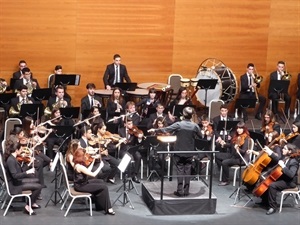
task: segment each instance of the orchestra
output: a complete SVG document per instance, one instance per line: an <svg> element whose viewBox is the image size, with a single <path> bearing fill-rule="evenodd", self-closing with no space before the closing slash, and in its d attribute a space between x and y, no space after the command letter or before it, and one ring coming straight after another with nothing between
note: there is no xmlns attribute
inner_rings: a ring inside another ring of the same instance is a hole
<svg viewBox="0 0 300 225"><path fill-rule="evenodd" d="M18 92L17 97L10 99L8 116L22 118L23 129L13 128L4 150L6 156L5 160L25 174L21 179L31 178L29 188L32 192L32 209L26 204L25 209L27 213L35 214L34 209L40 207L36 202L42 189L45 188L43 167L52 165L56 153L53 146L59 146L59 151L66 155L66 161L69 181L74 179L76 190L86 190L77 183L79 178L90 180L89 176L93 176L95 181L102 179L109 183L115 184L118 173L118 165L126 152L131 156L133 162L126 168L133 182L140 183L139 172L141 168L141 158L147 157L150 170L158 170L159 175L163 175L162 161L167 159L156 152L167 149L167 143L161 143L155 147L155 151L149 151L143 146L148 136L176 136L188 141L177 140L170 150L195 150L194 144L195 138L209 142L209 152L213 143L217 152L213 158L210 153L197 154L190 157L184 154L174 155L175 165L179 176L177 189L173 194L178 197L184 197L189 195L190 185L190 178L182 178L186 175L191 175L191 169L199 172L206 166L200 164L192 165L191 160L200 160L206 157L211 160L215 159L218 169L222 171L222 179L218 186L225 186L230 184L229 168L234 165L247 166L242 178L247 189L255 195L262 198L269 208L267 214L273 214L277 209L273 199L280 188L293 187L295 172L298 168L295 162L300 146L300 124L299 119L292 123L289 134L283 131L278 120L278 99L282 97L285 101L284 116L288 124L289 118L290 97L288 93L279 94L269 89L269 98L272 102L271 109L265 109L266 98L259 93L260 82L264 79L256 73L253 63L248 64L246 73L241 76L241 89L240 98L256 98L260 104L253 117L262 121L259 133L264 136L265 145L260 148L250 149L251 134L247 125L248 117L246 110L242 108L243 122L238 121L233 128L228 129L227 125L235 120L229 114L230 108L228 103L220 105L220 114L211 119L206 113L189 106L193 104L193 99L198 89L191 96L188 86L180 87L177 96L171 100L169 105L163 105L163 91L150 86L148 95L136 103L126 95L126 91L114 85L124 80L131 82L125 66L120 64L120 55L115 55L113 64L108 65L104 77L105 89L113 91L105 107L101 96L95 93L96 85L91 82L86 84L87 94L81 98L81 106L80 115L76 121L61 115L60 108L71 108L71 99L65 96L65 86L59 85L54 87L55 95L48 98L44 112L36 112L44 115L35 121L29 117L29 123L20 113L22 104L34 104L35 100L31 96L33 90L41 88L36 79L32 79L32 74L25 61L19 63L20 70L14 74L14 89ZM286 70L284 62L279 61L275 72L270 75L270 80L289 80L290 76ZM280 167L278 178L261 193L261 187L266 182L262 175L274 171L274 167ZM74 128L69 139L55 134L62 126ZM5 80L0 79L0 94L10 91ZM183 116L175 116L174 112L177 105L187 106L179 113ZM110 216L115 214L109 203L105 210ZM96 208L100 210L101 201L96 195ZM107 198L106 184L100 184ZM251 163L251 156L256 156L255 160ZM83 160L78 156L84 154ZM182 173L181 168L188 170ZM59 64L56 69L61 70ZM186 163L183 167L181 161ZM188 128L193 129L191 133Z"/></svg>

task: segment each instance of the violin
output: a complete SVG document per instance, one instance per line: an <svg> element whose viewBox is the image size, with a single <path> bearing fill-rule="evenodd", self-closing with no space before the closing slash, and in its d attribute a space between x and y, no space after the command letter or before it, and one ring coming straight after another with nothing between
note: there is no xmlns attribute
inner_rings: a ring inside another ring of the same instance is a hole
<svg viewBox="0 0 300 225"><path fill-rule="evenodd" d="M141 133L143 136L143 131L137 128L139 127L135 126L134 126L130 129L128 129L128 133L131 135L135 135L133 136L138 137Z"/></svg>
<svg viewBox="0 0 300 225"><path fill-rule="evenodd" d="M30 163L31 161L32 156L31 158L32 153L30 149L26 147L24 147L23 149L22 147L22 151L19 155L18 154L16 158L19 163Z"/></svg>
<svg viewBox="0 0 300 225"><path fill-rule="evenodd" d="M274 132L274 128L273 130L275 123L276 122L270 122L270 123L266 125L263 127L262 126L261 132L267 133L268 134Z"/></svg>
<svg viewBox="0 0 300 225"><path fill-rule="evenodd" d="M239 134L236 140L233 140L233 143L238 145L238 147L240 147L244 144L246 139L248 136L248 134L246 133L244 133L240 135Z"/></svg>

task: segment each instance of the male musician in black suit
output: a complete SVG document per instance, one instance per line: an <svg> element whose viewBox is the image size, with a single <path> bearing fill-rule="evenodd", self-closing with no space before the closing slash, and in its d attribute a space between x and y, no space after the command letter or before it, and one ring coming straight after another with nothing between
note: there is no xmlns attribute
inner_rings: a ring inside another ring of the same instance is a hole
<svg viewBox="0 0 300 225"><path fill-rule="evenodd" d="M119 54L115 54L113 58L113 63L108 65L107 64L106 70L103 77L103 81L106 89L111 90L111 86L112 88L115 84L116 83L120 83L124 82L124 78L128 84L129 82L130 84L131 80L127 72L126 66L122 64L121 63L121 58Z"/></svg>
<svg viewBox="0 0 300 225"><path fill-rule="evenodd" d="M16 97L11 99L10 107L12 107L16 112L20 112L18 108L18 104L22 105L23 104L31 104L35 102L33 98L27 96L28 92L27 89L29 88L25 85L20 85L22 86L19 86L18 90L20 93L20 95ZM19 115L15 115L14 116L13 114L8 116L12 117L17 116Z"/></svg>
<svg viewBox="0 0 300 225"><path fill-rule="evenodd" d="M88 113L86 112L90 112L92 107L95 106L99 108L101 108L101 97L95 95L95 89L96 87L94 83L88 83L86 86L87 91L87 95L81 99L81 109L82 119L86 119L88 117Z"/></svg>
<svg viewBox="0 0 300 225"><path fill-rule="evenodd" d="M26 68L27 66L27 64L25 60L20 60L19 62L19 66L20 70L13 73L13 77L11 78L16 79L22 79L23 77L22 69Z"/></svg>
<svg viewBox="0 0 300 225"><path fill-rule="evenodd" d="M58 85L55 89L55 96L51 96L48 101L47 106L52 111L54 104L57 103L57 106L60 108L71 107L71 104L70 99L64 97L64 87L60 85ZM59 104L58 102L59 100Z"/></svg>
<svg viewBox="0 0 300 225"><path fill-rule="evenodd" d="M278 61L277 66L277 70L271 73L270 76L270 80L282 80L282 77L285 73L284 68L285 70L285 62L281 61ZM269 85L268 95L272 102L272 110L275 115L278 114L278 99L280 99L280 95L274 90L273 91ZM283 93L284 97L285 104L285 108L284 112L287 117L290 106L291 102L291 98L289 94L287 93Z"/></svg>
<svg viewBox="0 0 300 225"><path fill-rule="evenodd" d="M38 83L37 79L33 79L31 74L31 70L27 67L26 67L22 69L22 73L23 77L15 81L13 89L16 90L22 85L26 85L28 88L31 84L32 89L40 89L39 83Z"/></svg>
<svg viewBox="0 0 300 225"><path fill-rule="evenodd" d="M256 83L255 81L254 68L254 64L250 62L247 66L247 72L240 77L241 85L241 89L239 98L244 99L254 99L258 97L259 105L255 117L256 119L261 120L261 115L263 110L266 103L266 98L263 96L258 94L258 88L260 87L260 83ZM244 121L248 121L246 120L248 119L246 109L242 108L242 112L244 117ZM257 97L256 95L257 92Z"/></svg>
<svg viewBox="0 0 300 225"><path fill-rule="evenodd" d="M156 111L157 111L156 113L152 113L149 117L148 121L147 122L147 129L153 128L153 127L155 123L157 118L159 117L163 117L165 120L168 126L172 124L174 122L169 118L168 114L164 113L164 109L165 109L163 105L160 103L158 103L156 107Z"/></svg>

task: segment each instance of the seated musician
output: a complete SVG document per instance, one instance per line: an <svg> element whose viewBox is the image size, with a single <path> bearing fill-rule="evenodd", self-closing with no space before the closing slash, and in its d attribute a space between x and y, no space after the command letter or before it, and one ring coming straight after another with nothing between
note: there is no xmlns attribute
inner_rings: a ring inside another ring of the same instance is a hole
<svg viewBox="0 0 300 225"><path fill-rule="evenodd" d="M126 111L128 114L127 118L131 118L132 121L135 126L139 125L141 121L141 117L140 116L136 110L136 106L135 102L131 101L128 101L126 104ZM124 122L125 117L124 115L123 120Z"/></svg>
<svg viewBox="0 0 300 225"><path fill-rule="evenodd" d="M34 103L34 99L30 97L28 97L28 87L25 85L20 85L18 89L19 93L20 92L19 96L16 97L11 99L9 114L10 117L18 117L20 113L21 105L24 104L30 104Z"/></svg>
<svg viewBox="0 0 300 225"><path fill-rule="evenodd" d="M125 112L125 103L126 105L125 99L121 96L122 91L120 88L116 87L117 88L114 88L111 96L108 100L107 103L107 110L106 108L107 114L107 121L113 120L111 121L114 123L120 124L121 120L120 119L118 116L119 116Z"/></svg>
<svg viewBox="0 0 300 225"><path fill-rule="evenodd" d="M60 85L58 85L55 89L55 96L51 96L48 101L47 104L47 109L48 107L50 112L51 110L52 112L53 108L62 108L71 107L71 104L70 99L66 98L65 95L64 87Z"/></svg>
<svg viewBox="0 0 300 225"><path fill-rule="evenodd" d="M108 154L108 150L103 147L105 146L101 146L97 137L92 137L92 133L91 128L87 126L88 127L82 127L81 130L82 136L79 140L80 146L85 149L90 146L90 147L94 148L98 152L95 154L100 154L101 156L102 161L104 164L102 170L101 168L102 173L97 174L97 178L102 179L108 182L113 183L115 182L115 176L118 171L119 160ZM93 166L93 170L97 169L100 164L100 161L96 161Z"/></svg>
<svg viewBox="0 0 300 225"><path fill-rule="evenodd" d="M121 157L122 159L126 152L127 153L131 154L133 159L134 159L134 166L133 171L129 171L132 173L128 175L131 176L133 181L137 183L141 183L137 176L141 166L141 160L142 156L140 151L136 150L133 152L130 151L130 148L135 146L138 145L142 145L143 139L143 131L139 130L136 126L133 125L133 122L131 118L126 118L124 123L124 127L119 128L118 134L122 137L127 139L121 144L119 155L120 159Z"/></svg>
<svg viewBox="0 0 300 225"><path fill-rule="evenodd" d="M92 131L92 132L95 136L97 133L97 127L99 124L104 122L102 118L98 107L97 106L93 106L91 109L89 114L87 118L82 121L78 122L78 126L74 125L80 129L78 130L80 130L82 126L87 125L91 127ZM76 137L80 138L81 133Z"/></svg>
<svg viewBox="0 0 300 225"><path fill-rule="evenodd" d="M217 126L218 128L218 123L221 121L229 121L232 119L231 118L228 114L228 109L226 105L221 105L220 108L220 115L213 118L213 126L215 138L215 142L216 146L215 147L216 151L220 151L219 152L215 157L216 162L219 169L220 169L222 161L231 157L230 151L231 141L231 136L228 130L222 130L218 131Z"/></svg>
<svg viewBox="0 0 300 225"><path fill-rule="evenodd" d="M170 125L174 122L172 121L171 121L168 115L164 113L164 109L165 109L163 105L160 103L158 103L156 109L156 113L151 114L149 117L148 123L147 125L147 129L149 129L153 128L155 123L156 123L156 119L160 117L164 118L164 119L168 126L169 125Z"/></svg>
<svg viewBox="0 0 300 225"><path fill-rule="evenodd" d="M69 181L73 181L74 177L74 164L73 159L75 151L80 147L79 140L77 139L73 139L69 142L68 147L66 153L66 166L68 179Z"/></svg>
<svg viewBox="0 0 300 225"><path fill-rule="evenodd" d="M142 99L135 105L138 107L142 107L141 114L141 115L143 118L147 117L148 112L148 108L156 108L158 103L160 103L159 99L157 95L157 92L155 88L150 88L148 94L148 96Z"/></svg>
<svg viewBox="0 0 300 225"><path fill-rule="evenodd" d="M270 209L265 214L270 215L277 211L277 205L276 198L278 193L285 189L291 188L295 188L297 185L297 172L299 167L299 163L297 159L299 156L299 148L292 144L286 144L282 150L282 157L278 157L278 156L274 154L272 150L267 148L266 150L268 154L273 160L277 162L278 166L267 174L270 176L276 177L278 175L273 175L273 173L281 176L273 182L269 182L268 176L265 181L259 182L258 186L256 190L254 190L255 194L261 196L262 200L261 204L266 206ZM259 184L266 185L267 182L269 186L267 190L263 193L260 188Z"/></svg>
<svg viewBox="0 0 300 225"><path fill-rule="evenodd" d="M41 192L43 186L39 182L38 178L36 178L34 174L36 169L26 166L22 167L20 162L18 162L17 157L22 154L23 148L18 141L9 138L6 142L6 146L5 150L4 159L10 192L14 195L23 193L21 191L31 191L32 193L30 196L32 205L31 207L27 204L24 211L27 214L35 215L36 213L32 210L42 207L36 203L37 199Z"/></svg>
<svg viewBox="0 0 300 225"><path fill-rule="evenodd" d="M168 108L169 109L168 112L169 119L173 122L181 120L179 118L175 118L174 116L175 108L176 105L188 105L192 104L191 100L188 97L188 91L186 87L180 87L178 91L178 93L176 97L170 104Z"/></svg>
<svg viewBox="0 0 300 225"><path fill-rule="evenodd" d="M271 143L276 138L281 134L280 126L276 120L274 115L272 111L271 110L267 110L264 115L264 117L262 121L262 125L261 132L265 137L267 145Z"/></svg>
<svg viewBox="0 0 300 225"><path fill-rule="evenodd" d="M14 84L13 90L18 90L21 85L26 85L28 88L29 93L27 94L31 95L34 88L35 89L40 89L39 83L38 83L37 79L32 78L32 74L30 69L27 67L22 69L23 78L21 79L16 80Z"/></svg>
<svg viewBox="0 0 300 225"><path fill-rule="evenodd" d="M249 158L250 156L247 152L250 146L250 135L248 130L244 122L239 122L236 129L235 134L234 134L232 139L230 148L231 150L230 154L231 154L230 158L226 159L221 162L221 164L223 171L222 176L222 180L219 184L219 186L225 186L229 184L229 168L234 165L245 165L245 162L249 162ZM217 157L215 162L220 163L217 159Z"/></svg>
<svg viewBox="0 0 300 225"><path fill-rule="evenodd" d="M82 98L81 101L81 109L82 119L86 119L88 115L89 114L85 113L91 111L92 107L97 106L95 107L101 108L101 99L99 96L95 95L95 89L96 87L94 83L88 83L86 86L87 91L87 95Z"/></svg>

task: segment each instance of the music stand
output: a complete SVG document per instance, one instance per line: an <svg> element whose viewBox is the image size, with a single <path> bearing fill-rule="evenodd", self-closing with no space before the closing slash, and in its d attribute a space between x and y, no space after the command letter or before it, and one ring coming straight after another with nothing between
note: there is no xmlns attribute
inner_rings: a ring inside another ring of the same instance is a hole
<svg viewBox="0 0 300 225"><path fill-rule="evenodd" d="M178 118L179 118L183 115L182 112L183 114L183 109L187 107L191 107L195 109L195 105L175 105L173 109L173 111L172 115Z"/></svg>
<svg viewBox="0 0 300 225"><path fill-rule="evenodd" d="M228 121L219 121L217 126L217 130L220 131L229 131L231 132L234 127L235 129L237 125L240 121L235 120L232 120Z"/></svg>
<svg viewBox="0 0 300 225"><path fill-rule="evenodd" d="M32 96L31 97L35 99L37 101L39 101L48 100L49 98L52 94L52 89L50 88L43 88L41 89L34 89L32 93Z"/></svg>
<svg viewBox="0 0 300 225"><path fill-rule="evenodd" d="M15 82L20 79L16 79L12 78L10 80L10 86L11 90L14 90Z"/></svg>
<svg viewBox="0 0 300 225"><path fill-rule="evenodd" d="M199 79L197 85L200 89L204 89L205 91L205 107L207 107L207 93L208 89L215 89L216 85L218 81L218 79Z"/></svg>
<svg viewBox="0 0 300 225"><path fill-rule="evenodd" d="M73 85L78 86L80 83L80 79L81 75L77 74L55 74L54 77L54 85Z"/></svg>
<svg viewBox="0 0 300 225"><path fill-rule="evenodd" d="M22 104L21 106L20 113L20 117L25 118L27 116L29 116L33 118L33 120L37 120L37 116L39 115L39 119L41 119L41 118L44 113L44 109L43 111L44 105L42 104Z"/></svg>
<svg viewBox="0 0 300 225"><path fill-rule="evenodd" d="M0 95L0 103L4 105L6 105L10 104L11 99L16 97L17 93L3 93L1 94Z"/></svg>
<svg viewBox="0 0 300 225"><path fill-rule="evenodd" d="M288 90L290 82L289 80L270 80L269 92L270 92L274 91L280 95L282 93L288 93Z"/></svg>
<svg viewBox="0 0 300 225"><path fill-rule="evenodd" d="M211 141L210 141L203 139L197 139L196 137L195 142L195 149L198 154L201 154L201 151L209 151L211 148L210 149ZM198 164L197 169L197 175L199 181L200 175L200 169ZM199 159L196 160L200 163L201 160ZM206 183L202 178L200 179L205 183Z"/></svg>
<svg viewBox="0 0 300 225"><path fill-rule="evenodd" d="M250 135L250 137L255 141L253 142L258 142L260 146L264 146L266 145L266 141L264 135L260 133L252 131L249 131Z"/></svg>
<svg viewBox="0 0 300 225"><path fill-rule="evenodd" d="M119 82L121 83L115 83L115 87L118 87L124 91L135 91L135 90L137 87L137 83L133 82L131 83L123 83Z"/></svg>
<svg viewBox="0 0 300 225"><path fill-rule="evenodd" d="M154 113L156 113L156 108L152 107L148 107L147 114L146 113L146 118L149 118L150 115Z"/></svg>
<svg viewBox="0 0 300 225"><path fill-rule="evenodd" d="M62 138L64 139L70 136L74 132L75 128L72 126L57 126L53 125L55 126L51 126L49 127L55 131L51 133L50 133L49 137L54 138Z"/></svg>
<svg viewBox="0 0 300 225"><path fill-rule="evenodd" d="M156 161L155 160L155 157L156 149L160 144L156 136L145 136L145 140L144 141L143 146L148 149L147 160L149 164L150 160L150 157L154 158L152 160ZM151 180L152 175L156 174L155 175L160 179L160 177L157 171L153 168L152 169L151 167L150 172L146 180L146 181ZM150 154L152 150L154 152L151 156ZM153 166L155 166L154 164Z"/></svg>
<svg viewBox="0 0 300 225"><path fill-rule="evenodd" d="M68 119L78 119L80 111L80 107L69 107L65 108L60 108L60 112L63 118Z"/></svg>
<svg viewBox="0 0 300 225"><path fill-rule="evenodd" d="M134 209L134 207L132 204L131 200L130 200L128 192L129 192L129 187L126 186L126 184L129 178L128 177L128 173L127 175L126 170L128 166L131 162L131 156L127 153L126 152L118 166L118 169L122 172L123 176L123 183L121 187L116 191L119 191L123 186L123 191L113 203L112 206L118 201L119 201L121 202L124 207L127 203L129 203L131 208ZM122 195L123 197L123 201L120 201L120 198ZM132 183L132 180L131 181Z"/></svg>
<svg viewBox="0 0 300 225"><path fill-rule="evenodd" d="M237 100L236 98L235 107L236 108L241 108L245 109L250 108L255 108L256 103L256 99L254 98L250 98L246 99L242 98L238 98Z"/></svg>

